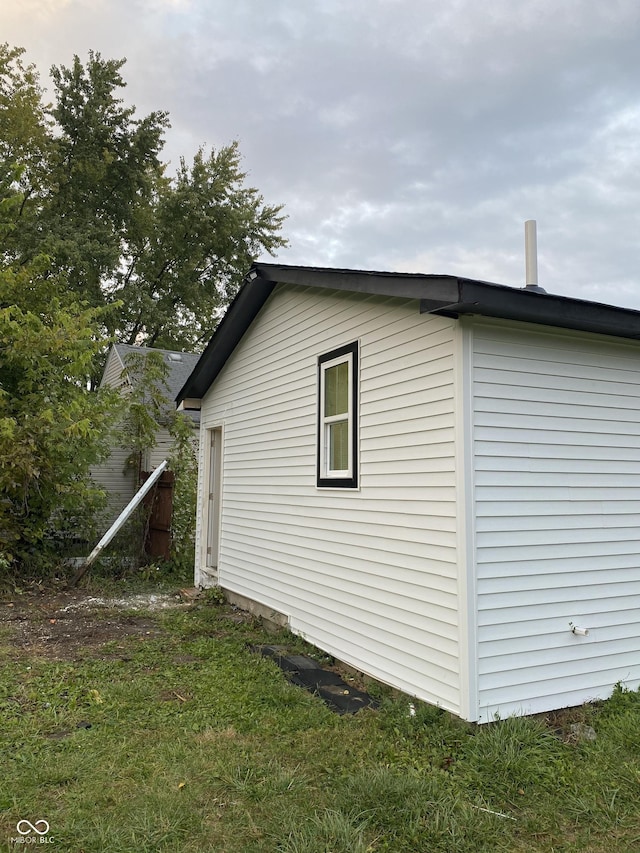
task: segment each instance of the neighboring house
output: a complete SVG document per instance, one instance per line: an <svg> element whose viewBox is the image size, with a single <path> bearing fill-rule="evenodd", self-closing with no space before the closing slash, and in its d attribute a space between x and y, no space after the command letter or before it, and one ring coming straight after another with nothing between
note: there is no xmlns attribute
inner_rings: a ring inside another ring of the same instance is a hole
<svg viewBox="0 0 640 853"><path fill-rule="evenodd" d="M166 380L167 388L160 388L167 398L167 417L176 409L172 402L199 359L197 354L177 352L114 343L109 352L100 385L122 389L124 394L131 385L126 372L127 358L130 354L144 356L151 352L160 353L168 369ZM108 520L113 521L132 498L139 486L139 470L127 462L132 450L124 443L114 445L108 459L92 469L92 479L106 490L108 497ZM155 446L147 453L142 461L142 470L153 471L170 452L173 441L166 425L162 425L158 431ZM195 431L199 426L199 413L191 413Z"/></svg>
<svg viewBox="0 0 640 853"><path fill-rule="evenodd" d="M201 447L195 581L204 587L214 584L284 615L292 631L367 674L469 720L483 722L511 714L541 712L608 696L617 681L636 689L640 681L640 312L450 276L409 275L295 267L256 263L177 399L184 408L201 409Z"/></svg>

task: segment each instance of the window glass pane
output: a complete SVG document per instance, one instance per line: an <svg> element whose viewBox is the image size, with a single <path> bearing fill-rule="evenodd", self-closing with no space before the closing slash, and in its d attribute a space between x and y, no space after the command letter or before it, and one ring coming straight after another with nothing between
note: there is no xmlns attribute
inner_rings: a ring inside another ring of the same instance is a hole
<svg viewBox="0 0 640 853"><path fill-rule="evenodd" d="M349 469L349 451L348 420L337 422L329 425L329 471L345 471Z"/></svg>
<svg viewBox="0 0 640 853"><path fill-rule="evenodd" d="M324 413L325 417L329 417L348 412L348 392L349 370L349 363L345 361L325 370L325 409Z"/></svg>

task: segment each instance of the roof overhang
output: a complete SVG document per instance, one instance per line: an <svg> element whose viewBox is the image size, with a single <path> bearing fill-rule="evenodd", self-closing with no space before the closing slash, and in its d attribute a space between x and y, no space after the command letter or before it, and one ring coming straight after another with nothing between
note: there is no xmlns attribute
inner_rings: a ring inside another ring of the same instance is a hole
<svg viewBox="0 0 640 853"><path fill-rule="evenodd" d="M473 315L524 322L631 339L640 339L640 311L628 309L567 297L454 276L426 275L293 266L257 262L252 267L242 287L228 309L188 380L176 398L178 402L190 398L202 398L278 283L388 297L395 297L419 300L420 312L455 318L466 315Z"/></svg>
<svg viewBox="0 0 640 853"><path fill-rule="evenodd" d="M176 397L176 402L180 403L187 398L201 399L265 303L275 287L276 282L266 280L258 274L254 275L255 265L246 278L244 284L238 292L218 326L212 338L185 384Z"/></svg>
<svg viewBox="0 0 640 853"><path fill-rule="evenodd" d="M456 317L469 314L495 318L513 320L632 339L640 339L640 312L588 301L524 289L519 289L467 279L459 278L439 282L432 287L428 296L421 299L421 312Z"/></svg>

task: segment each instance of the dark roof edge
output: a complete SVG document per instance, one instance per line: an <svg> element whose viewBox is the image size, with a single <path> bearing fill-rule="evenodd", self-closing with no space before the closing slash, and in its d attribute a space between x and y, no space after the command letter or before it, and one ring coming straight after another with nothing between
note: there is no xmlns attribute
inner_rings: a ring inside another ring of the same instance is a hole
<svg viewBox="0 0 640 853"><path fill-rule="evenodd" d="M419 299L425 295L425 284L428 283L430 287L439 285L455 285L458 280L457 276L355 270L336 268L324 268L258 263L254 267L265 280L277 283L288 283L298 285L385 296L394 296Z"/></svg>
<svg viewBox="0 0 640 853"><path fill-rule="evenodd" d="M284 265L260 262L253 265L242 287L232 302L188 380L175 398L178 403L187 398L202 398L278 283L419 300L421 312L456 318L465 315L476 315L508 320L513 320L631 339L640 339L640 311L567 297L455 276L383 272Z"/></svg>
<svg viewBox="0 0 640 853"><path fill-rule="evenodd" d="M186 398L202 399L212 381L222 368L240 340L269 297L275 286L275 282L267 281L260 277L254 265L246 278L245 282L232 301L187 381L176 396L176 402L179 403Z"/></svg>
<svg viewBox="0 0 640 853"><path fill-rule="evenodd" d="M421 301L421 310L452 316L471 314L499 319L512 320L630 339L640 339L640 311L554 294L535 292L524 288L520 289L466 279L458 279L460 304L447 306L433 305L430 299Z"/></svg>
<svg viewBox="0 0 640 853"><path fill-rule="evenodd" d="M354 270L338 268L322 268L261 263L255 265L263 277L270 281L389 296L420 299L423 304L422 310L454 317L464 314L478 314L492 317L534 322L622 337L640 338L640 311L577 298L451 275L443 275Z"/></svg>

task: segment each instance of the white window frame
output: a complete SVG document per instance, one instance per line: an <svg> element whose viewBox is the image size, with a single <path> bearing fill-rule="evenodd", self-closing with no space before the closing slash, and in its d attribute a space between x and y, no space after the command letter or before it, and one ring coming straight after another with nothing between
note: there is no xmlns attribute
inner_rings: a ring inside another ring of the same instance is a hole
<svg viewBox="0 0 640 853"><path fill-rule="evenodd" d="M318 443L317 466L317 486L335 488L357 488L358 480L358 343L355 342L318 357ZM348 408L346 413L325 417L325 376L327 370L343 363L348 364ZM348 468L339 470L330 468L330 425L347 420L348 438Z"/></svg>

